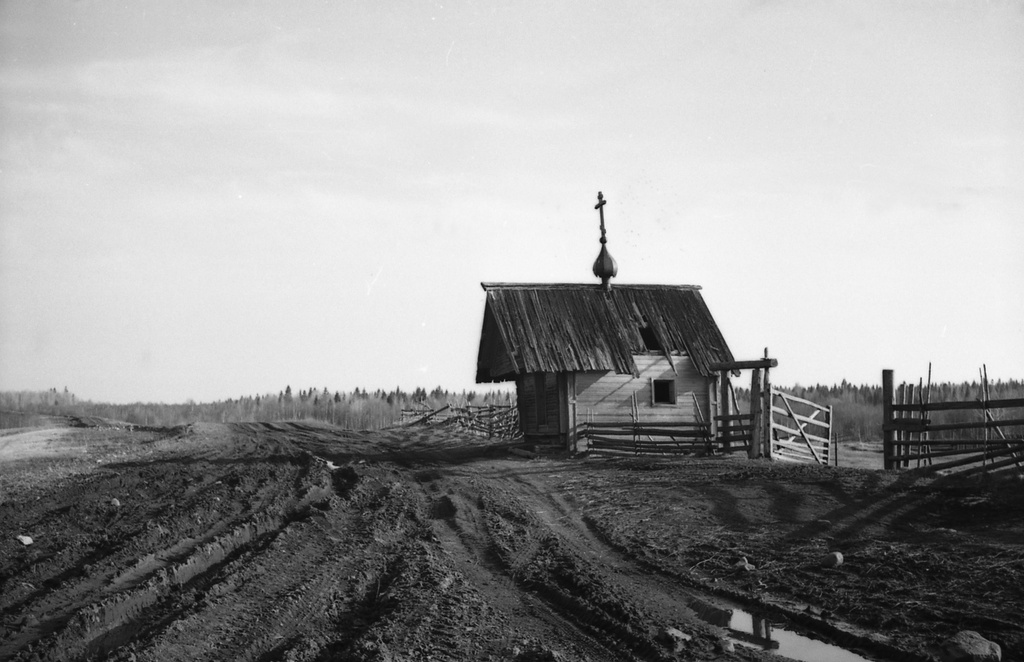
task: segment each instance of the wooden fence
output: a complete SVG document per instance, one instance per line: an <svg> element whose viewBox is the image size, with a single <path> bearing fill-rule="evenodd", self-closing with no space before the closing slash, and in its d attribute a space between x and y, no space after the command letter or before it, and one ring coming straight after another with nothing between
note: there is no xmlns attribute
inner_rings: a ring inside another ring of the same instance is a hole
<svg viewBox="0 0 1024 662"><path fill-rule="evenodd" d="M750 458L768 457L775 460L833 465L837 463L836 445L832 439L833 412L831 408L786 393L771 386L768 370L778 364L774 359L768 359L767 349L763 360L722 363L722 402L732 406L725 409L735 412L739 410L727 371L732 368L751 368L750 413L725 413L714 417L716 424L715 442L721 452L746 451Z"/></svg>
<svg viewBox="0 0 1024 662"><path fill-rule="evenodd" d="M631 422L613 423L584 423L577 427L577 438L587 440L586 448L591 452L631 452L637 454L673 454L707 452L711 450L710 426L705 423L690 421L654 423L647 425Z"/></svg>
<svg viewBox="0 0 1024 662"><path fill-rule="evenodd" d="M893 370L883 370L883 444L885 469L913 468L928 472L955 470L962 475L1009 470L1024 473L1024 398L992 400L988 397L987 369L982 368L982 394L977 401L932 402L930 396L930 366L928 386L920 379L918 385L904 383L895 389ZM971 421L951 413L973 412Z"/></svg>
<svg viewBox="0 0 1024 662"><path fill-rule="evenodd" d="M831 406L824 406L786 393L776 389L771 389L770 424L770 457L775 460L815 463L825 465L836 465L838 461L835 442L832 438L833 411Z"/></svg>
<svg viewBox="0 0 1024 662"><path fill-rule="evenodd" d="M402 411L402 425L444 425L491 438L516 439L522 438L517 405L468 405L462 406L449 404L435 410L423 409L407 409Z"/></svg>
<svg viewBox="0 0 1024 662"><path fill-rule="evenodd" d="M713 426L705 422L696 406L697 421L665 423L659 422L641 423L639 409L634 398L630 421L582 424L577 430L577 437L586 441L589 451L644 454L715 453L746 452L751 459L766 456L776 460L815 463L826 465L837 464L836 445L832 438L833 413L831 408L786 393L771 387L767 368L778 364L774 359L722 364L724 370L751 367L751 412L738 414L739 407L727 374L723 374L721 391L724 413L712 417Z"/></svg>
<svg viewBox="0 0 1024 662"><path fill-rule="evenodd" d="M677 454L711 451L711 427L704 421L697 406L698 420L673 422L655 421L645 424L641 422L639 404L635 392L631 399L630 422L581 423L576 428L576 439L585 441L587 450L592 453L615 453L630 452L636 454Z"/></svg>
<svg viewBox="0 0 1024 662"><path fill-rule="evenodd" d="M739 414L719 415L714 416L717 431L715 441L720 451L725 452L750 452L753 437L754 425L754 416L750 413L737 413Z"/></svg>
<svg viewBox="0 0 1024 662"><path fill-rule="evenodd" d="M723 370L721 378L721 400L723 406L720 412L712 417L714 422L713 431L716 450L723 452L747 452L750 457L757 456L752 450L755 446L756 428L758 421L755 412L741 413L728 371ZM755 369L752 383L751 398L752 402L757 401L756 395L761 387L760 369Z"/></svg>

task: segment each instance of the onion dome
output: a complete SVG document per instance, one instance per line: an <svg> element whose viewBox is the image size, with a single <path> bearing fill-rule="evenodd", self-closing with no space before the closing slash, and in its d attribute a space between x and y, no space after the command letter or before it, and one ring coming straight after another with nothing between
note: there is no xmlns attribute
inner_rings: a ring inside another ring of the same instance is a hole
<svg viewBox="0 0 1024 662"><path fill-rule="evenodd" d="M601 285L604 290L610 290L610 279L617 275L617 263L608 251L606 245L607 243L603 212L603 208L606 203L601 192L598 192L598 202L595 206L595 209L599 210L601 235L600 239L601 247L599 254L593 266L593 271L594 275L601 279Z"/></svg>

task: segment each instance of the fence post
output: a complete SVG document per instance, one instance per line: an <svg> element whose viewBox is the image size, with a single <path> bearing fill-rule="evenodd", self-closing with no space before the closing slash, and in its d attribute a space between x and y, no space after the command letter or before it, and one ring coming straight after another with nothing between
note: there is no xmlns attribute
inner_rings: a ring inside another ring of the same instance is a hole
<svg viewBox="0 0 1024 662"><path fill-rule="evenodd" d="M894 413L893 408L893 369L882 369L882 407L883 451L884 469L888 470L893 468L893 462L895 434L893 417Z"/></svg>
<svg viewBox="0 0 1024 662"><path fill-rule="evenodd" d="M720 395L719 408L722 416L727 418L731 413L731 408L729 394L730 381L727 370L723 370L720 386ZM725 418L722 419L720 430L724 432L729 432L733 422ZM722 452L729 453L731 444L728 437L723 437Z"/></svg>
<svg viewBox="0 0 1024 662"><path fill-rule="evenodd" d="M762 402L763 398L762 389L761 370L755 367L752 371L750 394L751 434L748 455L749 459L755 459L762 456Z"/></svg>
<svg viewBox="0 0 1024 662"><path fill-rule="evenodd" d="M763 454L772 459L772 449L773 433L772 429L773 419L773 399L769 368L765 368L762 386L762 425L763 423L762 437L764 445ZM767 347L765 353L767 357Z"/></svg>
<svg viewBox="0 0 1024 662"><path fill-rule="evenodd" d="M828 405L828 449L833 457L833 466L839 466L839 441L833 433L833 414L833 410L831 410L831 405ZM825 465L829 462L825 461Z"/></svg>

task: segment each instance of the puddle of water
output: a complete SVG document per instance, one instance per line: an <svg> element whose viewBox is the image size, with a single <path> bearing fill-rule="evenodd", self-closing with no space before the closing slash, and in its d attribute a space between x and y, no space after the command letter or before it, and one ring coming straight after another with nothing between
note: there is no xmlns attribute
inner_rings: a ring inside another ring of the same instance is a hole
<svg viewBox="0 0 1024 662"><path fill-rule="evenodd" d="M768 650L792 659L807 662L818 662L825 660L832 662L871 662L868 658L837 646L801 635L772 623L766 616L756 615L736 607L724 607L696 598L689 603L699 617L707 622L727 629L729 639L738 644Z"/></svg>

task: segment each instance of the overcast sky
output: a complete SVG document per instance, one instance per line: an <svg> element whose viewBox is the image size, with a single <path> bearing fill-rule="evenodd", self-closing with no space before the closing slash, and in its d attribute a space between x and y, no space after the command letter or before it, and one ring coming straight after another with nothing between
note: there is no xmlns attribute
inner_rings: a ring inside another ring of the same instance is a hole
<svg viewBox="0 0 1024 662"><path fill-rule="evenodd" d="M777 357L776 383L879 383L883 367L915 382L933 361L935 380L974 380L984 362L992 378L1024 378L1024 5L1020 2L404 2L53 2L5 0L0 12L0 390L64 388L90 400L182 402L304 388L473 388L486 281L596 282L590 268L599 249L596 193L604 191L610 252L619 264L619 283L698 284L736 358Z"/></svg>

